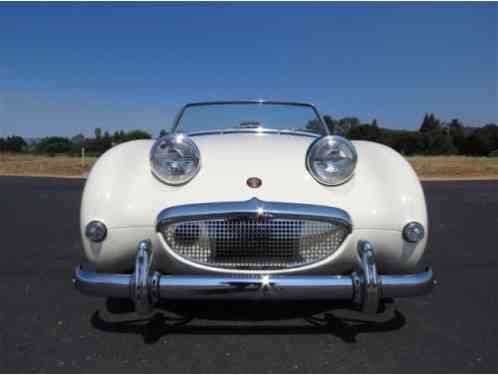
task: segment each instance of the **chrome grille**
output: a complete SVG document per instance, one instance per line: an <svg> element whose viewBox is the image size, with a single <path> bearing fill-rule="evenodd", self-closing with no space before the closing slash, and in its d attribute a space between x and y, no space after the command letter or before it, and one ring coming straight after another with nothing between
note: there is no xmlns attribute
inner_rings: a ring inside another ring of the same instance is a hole
<svg viewBox="0 0 498 375"><path fill-rule="evenodd" d="M273 270L293 268L303 266L323 259L335 252L349 233L349 229L345 224L326 221L309 219L245 217L241 218L221 218L170 222L159 229L171 250L180 256L196 263L218 268L248 270Z"/></svg>

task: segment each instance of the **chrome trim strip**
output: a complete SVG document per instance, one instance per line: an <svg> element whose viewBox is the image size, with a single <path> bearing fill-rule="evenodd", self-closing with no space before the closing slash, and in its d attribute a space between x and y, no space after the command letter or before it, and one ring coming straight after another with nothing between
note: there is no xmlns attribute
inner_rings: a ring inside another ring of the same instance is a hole
<svg viewBox="0 0 498 375"><path fill-rule="evenodd" d="M301 136L305 137L316 138L321 138L322 136L316 133L294 130L283 130L264 128L255 128L253 129L217 129L202 131L187 133L187 135L191 137L209 135L218 134L222 135L227 134L248 133L249 134L267 134L290 135Z"/></svg>
<svg viewBox="0 0 498 375"><path fill-rule="evenodd" d="M220 202L180 205L167 208L160 212L157 218L156 225L156 231L160 232L160 227L169 223L180 221L196 220L209 217L214 219L219 218L258 217L265 218L272 217L302 219L311 219L343 224L348 228L350 234L353 228L351 216L345 211L336 207L322 206L318 205L262 201L256 198L253 198L247 201L235 202Z"/></svg>

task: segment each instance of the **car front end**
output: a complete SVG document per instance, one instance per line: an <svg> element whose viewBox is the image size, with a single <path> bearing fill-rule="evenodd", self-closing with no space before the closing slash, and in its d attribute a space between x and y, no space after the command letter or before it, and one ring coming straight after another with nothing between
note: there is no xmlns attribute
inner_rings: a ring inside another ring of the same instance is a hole
<svg viewBox="0 0 498 375"><path fill-rule="evenodd" d="M348 300L366 312L376 312L382 299L420 295L429 292L436 283L431 269L415 272L427 242L428 224L424 195L417 177L409 165L399 154L384 146L369 142L350 142L341 137L308 131L322 121L314 108L306 104L318 115L313 121L308 121L309 129L269 129L261 126L262 121L240 121L239 129L206 130L185 133L174 128L172 133L156 141L137 141L117 146L101 157L89 176L82 199L81 226L84 249L90 267L75 269L74 284L84 294L133 299L138 312L149 312L159 300L235 299L320 300ZM229 102L224 105L302 105L294 103ZM187 106L175 122L180 123Z"/></svg>

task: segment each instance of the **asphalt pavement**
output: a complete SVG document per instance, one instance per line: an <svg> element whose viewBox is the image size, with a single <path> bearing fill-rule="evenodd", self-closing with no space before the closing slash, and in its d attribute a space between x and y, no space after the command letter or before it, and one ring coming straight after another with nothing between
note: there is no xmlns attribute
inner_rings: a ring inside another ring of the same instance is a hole
<svg viewBox="0 0 498 375"><path fill-rule="evenodd" d="M78 225L79 206L84 180L74 179L0 177L0 372L228 372L497 372L498 338L497 288L498 226L498 181L466 182L424 182L431 226L428 249L422 263L432 266L440 283L429 296L400 300L387 306L385 312L370 319L335 304L315 303L221 303L170 304L146 319L135 315L126 303L82 296L72 289L71 278L73 269L82 259Z"/></svg>

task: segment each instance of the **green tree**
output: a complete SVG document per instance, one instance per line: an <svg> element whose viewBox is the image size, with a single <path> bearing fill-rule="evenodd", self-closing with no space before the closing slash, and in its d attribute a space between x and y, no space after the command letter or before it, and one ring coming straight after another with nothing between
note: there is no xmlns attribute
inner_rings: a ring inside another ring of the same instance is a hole
<svg viewBox="0 0 498 375"><path fill-rule="evenodd" d="M27 144L23 138L22 137L13 135L14 136L7 137L4 142L4 151L17 153L22 152L27 148Z"/></svg>
<svg viewBox="0 0 498 375"><path fill-rule="evenodd" d="M106 151L107 150L112 147L112 139L109 132L107 131L105 131L103 137L99 140L100 144L100 148Z"/></svg>
<svg viewBox="0 0 498 375"><path fill-rule="evenodd" d="M488 124L483 127L483 128L486 133L487 131L487 133L492 140L492 143L495 149L498 149L498 125L494 124Z"/></svg>
<svg viewBox="0 0 498 375"><path fill-rule="evenodd" d="M348 138L358 140L366 140L370 141L377 142L381 140L381 132L379 128L375 126L368 124L363 124L351 128L347 134Z"/></svg>
<svg viewBox="0 0 498 375"><path fill-rule="evenodd" d="M82 134L80 133L71 138L71 142L74 144L79 145L83 145L85 142L85 136Z"/></svg>
<svg viewBox="0 0 498 375"><path fill-rule="evenodd" d="M145 131L141 130L131 130L125 134L124 139L127 141L142 139L150 139L152 138L151 134Z"/></svg>
<svg viewBox="0 0 498 375"><path fill-rule="evenodd" d="M112 136L111 139L112 143L114 144L118 144L122 142L122 137L120 135L119 131L115 131Z"/></svg>
<svg viewBox="0 0 498 375"><path fill-rule="evenodd" d="M426 133L438 130L442 129L441 128L441 123L439 119L437 119L433 113L428 114L426 113L425 115L419 131L422 133Z"/></svg>
<svg viewBox="0 0 498 375"><path fill-rule="evenodd" d="M326 115L322 117L328 129L331 134L335 134L335 129L337 125L338 121L328 115Z"/></svg>
<svg viewBox="0 0 498 375"><path fill-rule="evenodd" d="M80 133L71 138L70 140L71 144L71 149L70 154L74 156L78 156L81 155L81 151L84 146L86 149L86 139L84 135Z"/></svg>
<svg viewBox="0 0 498 375"><path fill-rule="evenodd" d="M423 153L428 155L451 154L455 154L459 152L453 143L453 139L449 134L448 128L432 113L426 114L425 115L419 131L423 136L424 148Z"/></svg>
<svg viewBox="0 0 498 375"><path fill-rule="evenodd" d="M360 125L360 120L356 117L344 117L339 120L336 125L335 128L336 133L340 135L346 135L351 129Z"/></svg>
<svg viewBox="0 0 498 375"><path fill-rule="evenodd" d="M426 133L422 133L424 142L424 154L431 155L445 155L456 154L457 150L453 143L451 138L445 129L439 129Z"/></svg>
<svg viewBox="0 0 498 375"><path fill-rule="evenodd" d="M318 119L314 119L314 120L307 121L309 122L305 125L305 127L304 131L321 134L323 130L321 123Z"/></svg>
<svg viewBox="0 0 498 375"><path fill-rule="evenodd" d="M102 129L100 128L96 128L94 132L95 133L95 137L96 139L100 139L102 135Z"/></svg>
<svg viewBox="0 0 498 375"><path fill-rule="evenodd" d="M494 150L498 149L498 126L493 124L489 124L481 128L475 129L465 141L464 148L464 152L466 155L481 156L487 156Z"/></svg>
<svg viewBox="0 0 498 375"><path fill-rule="evenodd" d="M423 135L418 132L408 131L400 131L395 140L395 144L393 148L399 152L404 155L424 154L424 146Z"/></svg>
<svg viewBox="0 0 498 375"><path fill-rule="evenodd" d="M36 152L45 153L51 155L62 153L67 153L71 151L72 147L72 143L68 138L60 137L46 137L42 139L36 144L35 148Z"/></svg>
<svg viewBox="0 0 498 375"><path fill-rule="evenodd" d="M459 153L463 153L463 152L465 141L464 127L462 123L457 119L452 119L448 125L448 131L454 145Z"/></svg>

